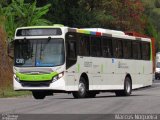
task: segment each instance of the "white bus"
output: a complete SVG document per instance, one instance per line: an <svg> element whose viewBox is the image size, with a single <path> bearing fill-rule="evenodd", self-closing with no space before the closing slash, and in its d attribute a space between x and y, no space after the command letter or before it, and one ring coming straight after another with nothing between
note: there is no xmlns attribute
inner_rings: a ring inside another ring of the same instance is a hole
<svg viewBox="0 0 160 120"><path fill-rule="evenodd" d="M72 93L74 98L78 98L95 97L98 93L107 91L114 92L118 96L129 96L133 89L152 85L152 45L150 39L125 35L125 33L121 31L110 30L106 29L96 28L89 28L83 29L73 28L62 26L37 26L32 27L25 27L17 28L15 33L14 44L14 65L13 69L14 73L13 80L14 90L27 90L32 91L33 95L35 99L43 99L47 96L57 92Z"/></svg>

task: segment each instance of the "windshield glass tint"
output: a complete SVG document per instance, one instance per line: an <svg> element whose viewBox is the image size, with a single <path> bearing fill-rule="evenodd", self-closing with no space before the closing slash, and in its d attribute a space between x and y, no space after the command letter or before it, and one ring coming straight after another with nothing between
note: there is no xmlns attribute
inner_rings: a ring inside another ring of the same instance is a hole
<svg viewBox="0 0 160 120"><path fill-rule="evenodd" d="M64 43L63 39L46 39L44 40L16 40L15 43L15 65L18 66L35 66L39 67L44 66L55 66L62 65L64 62Z"/></svg>

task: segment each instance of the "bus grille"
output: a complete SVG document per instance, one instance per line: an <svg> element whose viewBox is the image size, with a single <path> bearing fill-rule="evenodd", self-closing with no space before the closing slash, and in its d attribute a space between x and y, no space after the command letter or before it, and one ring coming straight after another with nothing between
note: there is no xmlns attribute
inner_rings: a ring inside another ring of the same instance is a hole
<svg viewBox="0 0 160 120"><path fill-rule="evenodd" d="M22 81L20 82L23 87L49 87L49 86L52 81L37 81L39 82L35 81L34 82L32 81Z"/></svg>

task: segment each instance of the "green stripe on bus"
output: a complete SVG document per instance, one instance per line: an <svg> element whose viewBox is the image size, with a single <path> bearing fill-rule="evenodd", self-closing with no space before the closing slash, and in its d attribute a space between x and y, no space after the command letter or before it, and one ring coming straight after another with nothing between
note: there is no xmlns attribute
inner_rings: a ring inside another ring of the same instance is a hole
<svg viewBox="0 0 160 120"><path fill-rule="evenodd" d="M59 74L57 72L53 72L49 74L42 74L36 75L28 74L20 73L16 73L16 75L20 80L21 82L21 80L24 81L45 81L52 80L53 77Z"/></svg>
<svg viewBox="0 0 160 120"><path fill-rule="evenodd" d="M80 64L78 64L77 68L78 66L78 74L80 71Z"/></svg>
<svg viewBox="0 0 160 120"><path fill-rule="evenodd" d="M77 32L79 33L90 34L91 32L90 31L78 29Z"/></svg>

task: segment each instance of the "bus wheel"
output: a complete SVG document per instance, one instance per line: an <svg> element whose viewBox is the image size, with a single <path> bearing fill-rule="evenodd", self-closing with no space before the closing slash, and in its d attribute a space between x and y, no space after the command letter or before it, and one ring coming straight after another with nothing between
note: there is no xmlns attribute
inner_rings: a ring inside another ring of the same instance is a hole
<svg viewBox="0 0 160 120"><path fill-rule="evenodd" d="M32 91L32 94L35 99L44 99L46 96L45 92L43 91Z"/></svg>
<svg viewBox="0 0 160 120"><path fill-rule="evenodd" d="M82 77L81 76L78 87L78 91L72 92L74 98L86 98L88 95L88 91L87 84L84 78Z"/></svg>
<svg viewBox="0 0 160 120"><path fill-rule="evenodd" d="M116 96L130 96L132 92L132 85L131 81L129 77L126 77L125 79L124 86L124 90L115 91Z"/></svg>

